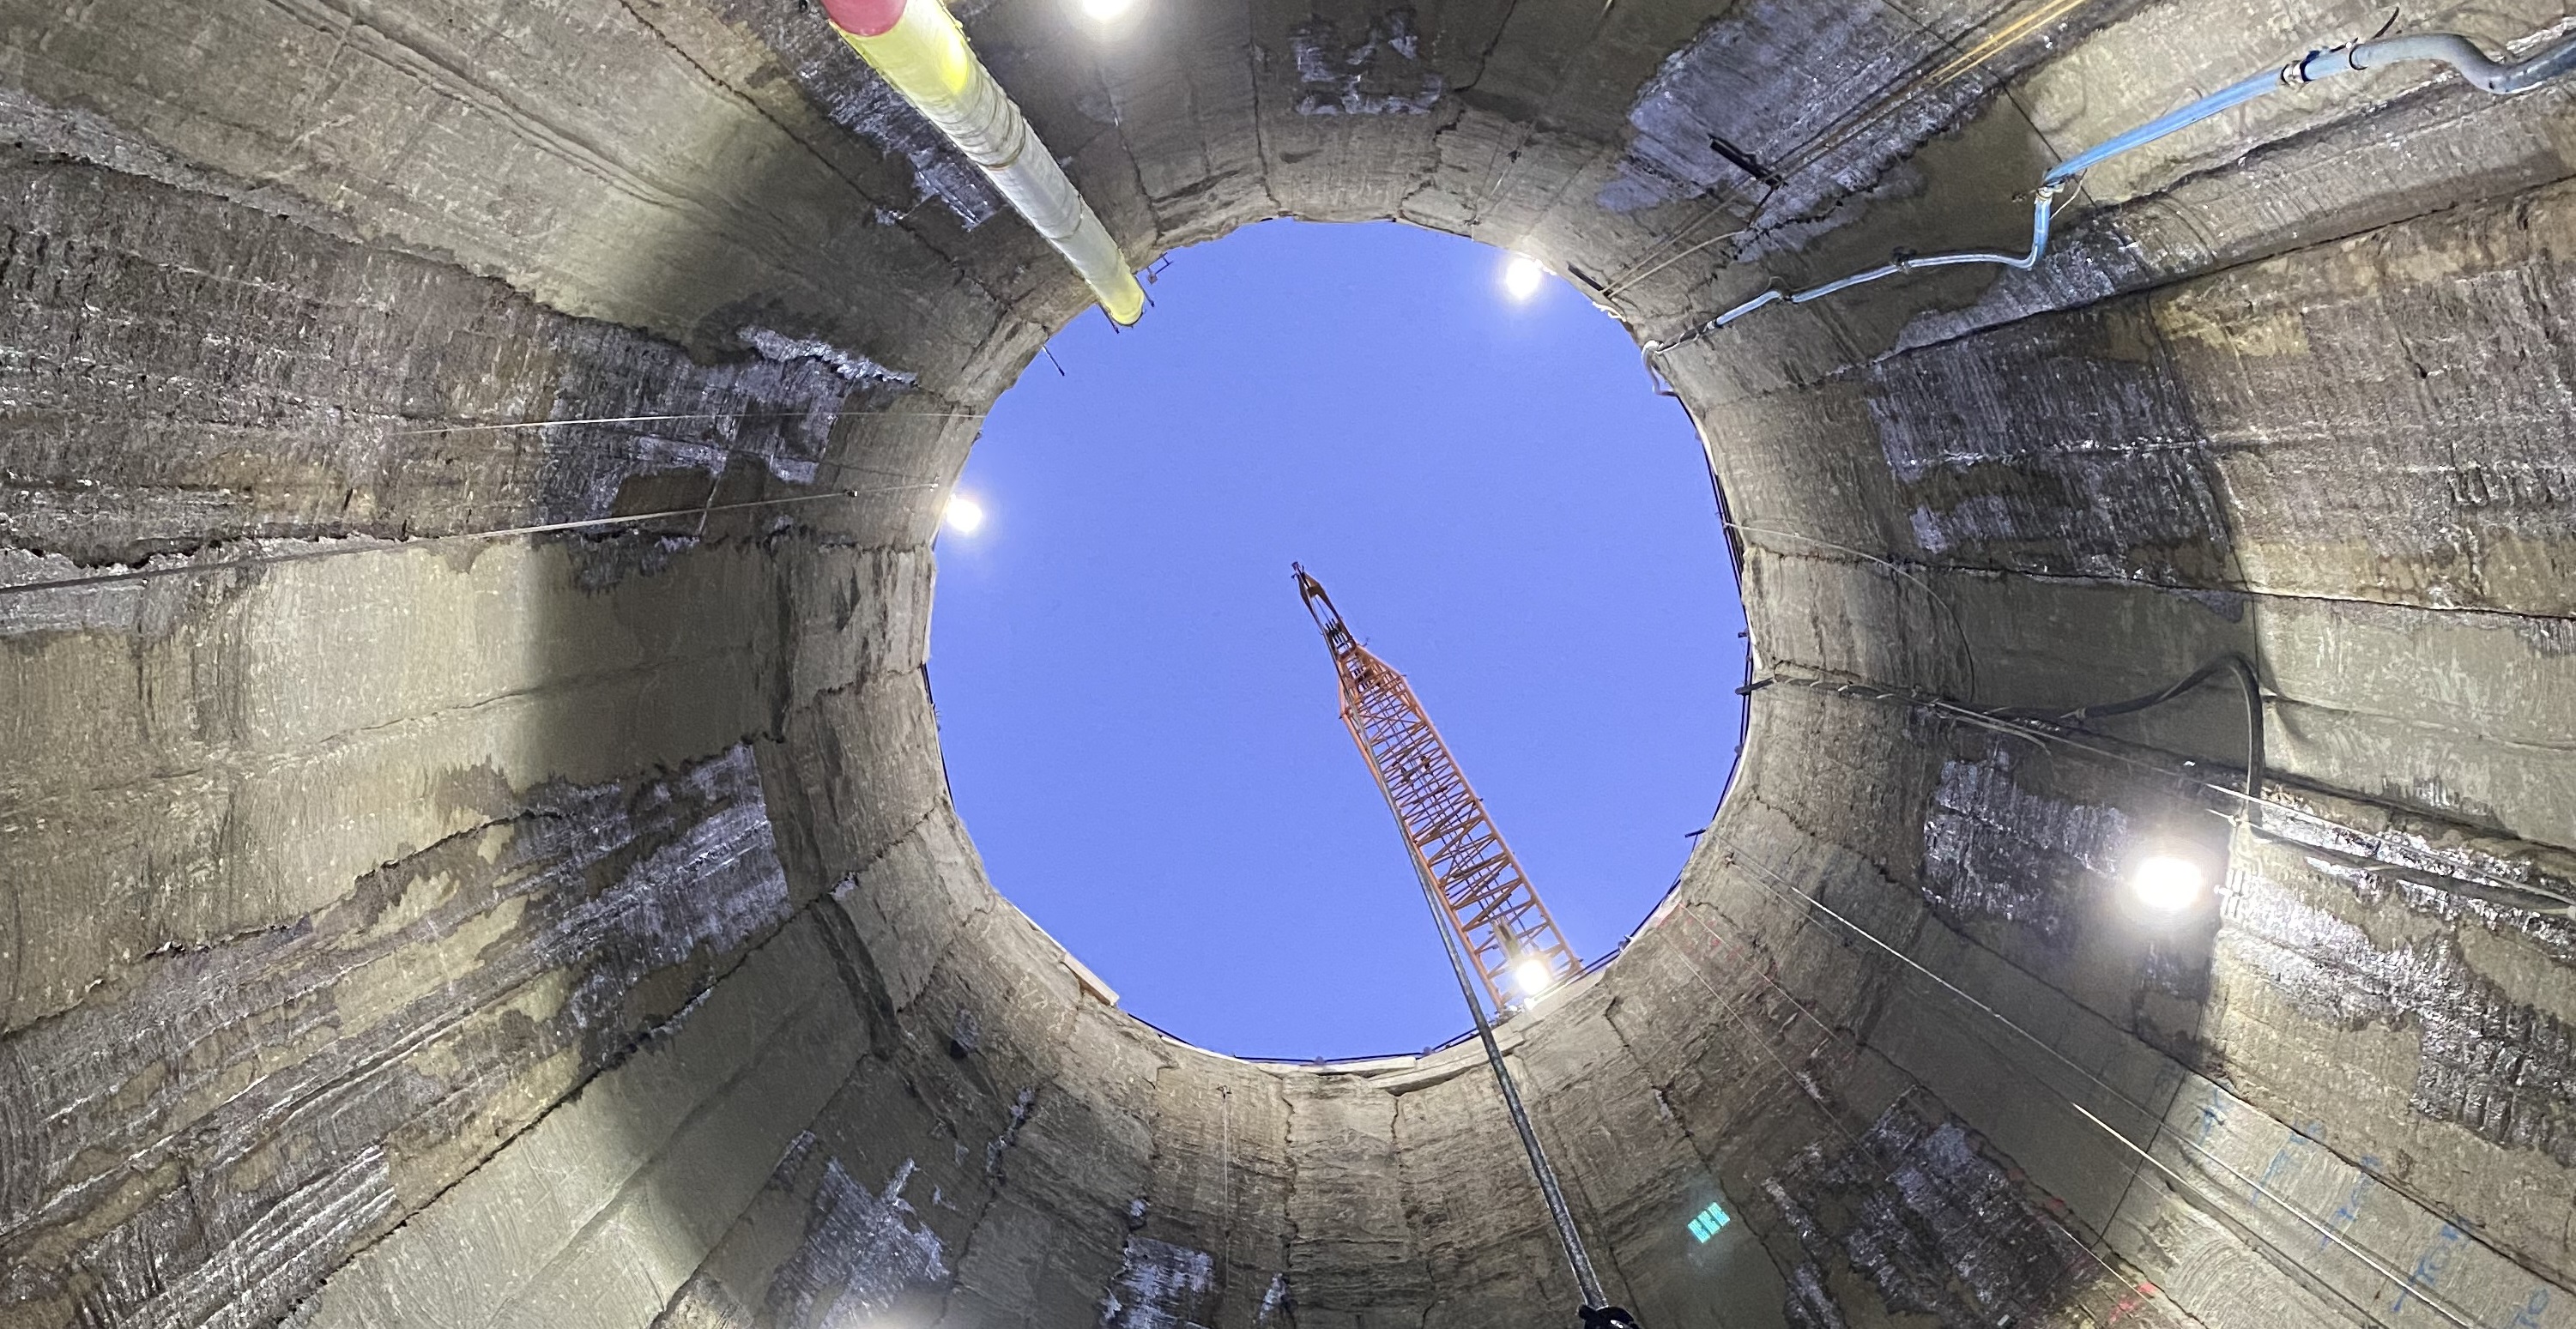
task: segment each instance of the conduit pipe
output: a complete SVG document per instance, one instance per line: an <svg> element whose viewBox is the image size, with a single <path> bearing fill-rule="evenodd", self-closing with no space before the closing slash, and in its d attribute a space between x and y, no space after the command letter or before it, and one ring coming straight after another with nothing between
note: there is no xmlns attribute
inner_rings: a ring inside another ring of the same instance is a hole
<svg viewBox="0 0 2576 1329"><path fill-rule="evenodd" d="M2020 255L1986 251L1970 251L1920 256L1900 248L1888 263L1808 288L1791 292L1776 285L1722 313L1675 343L1648 343L1649 355L1725 326L1765 306L1780 301L1802 304L1901 272L1951 265L1989 264L2027 270L2034 266L2046 249L2058 184L2044 184L2035 196L2032 241L2028 252Z"/></svg>
<svg viewBox="0 0 2576 1329"><path fill-rule="evenodd" d="M2283 67L2255 75L2068 158L2048 172L2035 194L2031 247L2025 254L1971 251L1918 256L1900 248L1890 262L1795 292L1775 286L1719 314L1671 343L1648 342L1645 349L1650 357L1725 326L1763 307L1783 301L1800 304L1899 273L1941 266L1983 264L2029 270L2046 251L2056 198L2086 169L2274 91L2406 61L2437 61L2454 67L2470 85L2499 96L2521 92L2576 71L2576 36L2569 36L2518 63L2508 64L2490 58L2473 40L2452 32L2370 40L2313 51Z"/></svg>
<svg viewBox="0 0 2576 1329"><path fill-rule="evenodd" d="M824 0L824 9L837 32L878 73L990 179L1014 209L1083 277L1108 315L1119 325L1134 324L1141 314L1145 297L1122 252L1014 103L975 56L956 22L939 0Z"/></svg>

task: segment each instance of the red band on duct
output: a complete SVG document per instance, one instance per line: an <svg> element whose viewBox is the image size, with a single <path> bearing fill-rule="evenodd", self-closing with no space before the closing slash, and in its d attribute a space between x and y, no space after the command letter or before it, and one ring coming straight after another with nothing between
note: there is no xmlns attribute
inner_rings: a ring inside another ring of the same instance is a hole
<svg viewBox="0 0 2576 1329"><path fill-rule="evenodd" d="M838 28L855 36L866 37L879 36L892 28L903 14L908 0L823 0L824 7L831 22Z"/></svg>

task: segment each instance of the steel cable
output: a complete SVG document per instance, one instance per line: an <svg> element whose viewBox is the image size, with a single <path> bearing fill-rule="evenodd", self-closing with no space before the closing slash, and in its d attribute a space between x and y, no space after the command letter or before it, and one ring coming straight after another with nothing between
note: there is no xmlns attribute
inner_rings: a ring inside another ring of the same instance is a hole
<svg viewBox="0 0 2576 1329"><path fill-rule="evenodd" d="M651 521L705 516L726 512L779 507L828 499L864 497L938 487L928 482L873 490L842 490L600 518L384 540L358 536L342 537L353 543L323 548L237 559L171 564L0 586L0 596L12 596L301 562L348 555L405 551L437 543L514 538L638 524Z"/></svg>

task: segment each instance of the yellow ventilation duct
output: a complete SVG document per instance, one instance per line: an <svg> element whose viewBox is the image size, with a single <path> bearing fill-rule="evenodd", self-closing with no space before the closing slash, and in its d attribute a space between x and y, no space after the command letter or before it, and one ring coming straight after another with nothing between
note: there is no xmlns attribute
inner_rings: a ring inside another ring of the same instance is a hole
<svg viewBox="0 0 2576 1329"><path fill-rule="evenodd" d="M848 44L986 174L1015 210L1082 275L1109 316L1121 325L1133 324L1141 314L1145 297L1121 251L1015 105L975 57L960 28L938 0L824 0L830 20Z"/></svg>

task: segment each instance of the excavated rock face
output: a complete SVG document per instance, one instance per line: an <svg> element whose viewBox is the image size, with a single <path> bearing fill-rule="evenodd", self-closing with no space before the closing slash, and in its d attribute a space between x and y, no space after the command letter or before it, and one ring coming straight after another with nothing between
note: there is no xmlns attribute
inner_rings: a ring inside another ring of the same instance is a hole
<svg viewBox="0 0 2576 1329"><path fill-rule="evenodd" d="M1574 1296L1487 1078L1471 1052L1326 1068L1251 1065L1175 1044L1098 1001L986 879L948 801L922 669L936 507L994 397L1084 299L1071 274L793 0L226 0L146 10L0 0L0 1122L0 1322L13 1326L1571 1326ZM1756 316L1662 357L1730 504L1761 675L1743 766L1672 903L1616 962L1503 1032L1613 1295L1655 1328L2123 1322L2555 1329L2576 1323L2576 923L2512 906L2512 888L2566 883L2576 814L2576 122L2564 87L2499 100L2419 64L2285 92L2092 172L2037 270L1947 269ZM1803 284L1917 249L2022 243L2027 190L2051 161L2300 50L2377 26L2376 11L2230 0L1291 3L1153 0L1105 35L1050 0L960 6L977 45L1135 260L1265 217L1402 218L1541 256L1640 335L1668 339L1776 279ZM2262 838L2224 820L2243 722L2224 686L2102 725L2079 746L1995 730L1966 708L2068 707L2149 691L2230 650L2264 675L2275 787ZM2151 847L2229 863L2224 907L2142 916L2115 883ZM2541 2L2405 15L2499 44L2559 22Z"/></svg>

